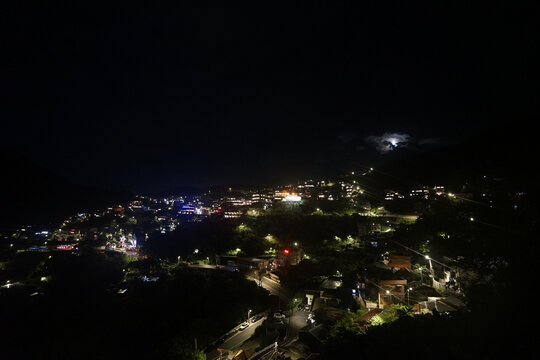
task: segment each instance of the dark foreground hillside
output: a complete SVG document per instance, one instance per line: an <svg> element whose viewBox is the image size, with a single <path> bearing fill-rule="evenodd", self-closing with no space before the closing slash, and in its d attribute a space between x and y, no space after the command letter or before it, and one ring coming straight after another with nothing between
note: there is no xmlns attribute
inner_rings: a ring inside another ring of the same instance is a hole
<svg viewBox="0 0 540 360"><path fill-rule="evenodd" d="M102 189L87 187L72 183L66 179L40 167L23 156L4 148L0 148L0 162L2 166L2 175L0 179L0 227L9 228L21 225L32 225L58 221L77 212L87 211L108 206L128 200L132 195L127 192L110 191Z"/></svg>

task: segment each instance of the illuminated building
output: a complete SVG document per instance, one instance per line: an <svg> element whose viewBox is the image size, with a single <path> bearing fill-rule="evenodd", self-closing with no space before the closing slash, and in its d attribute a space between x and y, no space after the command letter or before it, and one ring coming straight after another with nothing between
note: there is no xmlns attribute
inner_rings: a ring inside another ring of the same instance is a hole
<svg viewBox="0 0 540 360"><path fill-rule="evenodd" d="M301 261L301 254L299 249L297 248L284 248L286 249L282 249L276 253L277 257L276 259L277 261L277 265L279 266L296 265Z"/></svg>
<svg viewBox="0 0 540 360"><path fill-rule="evenodd" d="M387 192L385 196L385 200L390 201L397 199L403 199L404 197L404 196L397 192Z"/></svg>
<svg viewBox="0 0 540 360"><path fill-rule="evenodd" d="M445 190L445 187L443 186L434 186L434 188L433 188L436 194L437 195L439 196L444 194Z"/></svg>
<svg viewBox="0 0 540 360"><path fill-rule="evenodd" d="M386 306L396 303L403 303L405 297L407 285L407 280L381 280L378 284L378 304L379 308L383 308Z"/></svg>
<svg viewBox="0 0 540 360"><path fill-rule="evenodd" d="M285 196L282 201L289 202L299 202L303 199L301 197L295 194L289 194Z"/></svg>
<svg viewBox="0 0 540 360"><path fill-rule="evenodd" d="M410 195L412 197L423 197L427 199L428 198L429 190L427 187L424 187L420 189L415 189L411 190Z"/></svg>

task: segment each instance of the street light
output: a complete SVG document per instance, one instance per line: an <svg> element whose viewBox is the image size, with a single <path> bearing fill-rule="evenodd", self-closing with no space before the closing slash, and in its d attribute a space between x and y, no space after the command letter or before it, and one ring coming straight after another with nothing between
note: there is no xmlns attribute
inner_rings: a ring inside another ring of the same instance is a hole
<svg viewBox="0 0 540 360"><path fill-rule="evenodd" d="M248 312L248 316L247 320L249 321L251 311L253 310L249 309Z"/></svg>
<svg viewBox="0 0 540 360"><path fill-rule="evenodd" d="M412 289L413 288L408 288L407 293L407 302L409 306L410 304L410 300L409 302L410 298L409 300L409 294Z"/></svg>

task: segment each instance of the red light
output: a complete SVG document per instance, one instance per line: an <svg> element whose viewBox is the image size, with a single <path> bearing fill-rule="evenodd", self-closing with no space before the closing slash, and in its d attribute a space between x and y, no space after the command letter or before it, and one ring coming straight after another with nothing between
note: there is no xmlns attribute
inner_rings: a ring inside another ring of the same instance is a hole
<svg viewBox="0 0 540 360"><path fill-rule="evenodd" d="M289 254L289 250L287 249L285 249L284 252L285 254Z"/></svg>

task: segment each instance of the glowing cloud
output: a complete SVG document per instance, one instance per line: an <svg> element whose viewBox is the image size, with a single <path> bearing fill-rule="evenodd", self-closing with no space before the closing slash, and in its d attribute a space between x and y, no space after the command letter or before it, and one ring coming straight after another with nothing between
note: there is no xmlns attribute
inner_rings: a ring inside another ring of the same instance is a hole
<svg viewBox="0 0 540 360"><path fill-rule="evenodd" d="M408 134L390 133L386 133L381 136L370 136L366 138L367 141L375 146L379 152L384 153L388 152L393 150L402 144L407 143L410 137Z"/></svg>

